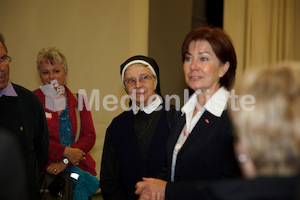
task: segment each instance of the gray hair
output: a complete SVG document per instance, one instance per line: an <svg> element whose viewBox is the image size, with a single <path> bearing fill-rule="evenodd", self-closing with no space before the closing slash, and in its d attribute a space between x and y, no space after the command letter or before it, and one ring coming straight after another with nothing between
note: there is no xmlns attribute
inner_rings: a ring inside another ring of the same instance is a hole
<svg viewBox="0 0 300 200"><path fill-rule="evenodd" d="M38 72L40 73L40 64L43 60L47 60L50 61L51 64L59 63L62 64L63 67L65 72L67 72L68 68L67 65L67 61L65 56L60 50L55 47L47 47L49 48L44 48L38 52L37 59L36 63Z"/></svg>
<svg viewBox="0 0 300 200"><path fill-rule="evenodd" d="M4 47L7 53L7 48L5 44L4 36L0 33L0 41Z"/></svg>
<svg viewBox="0 0 300 200"><path fill-rule="evenodd" d="M298 174L300 170L300 115L300 82L299 78L300 72L300 63L282 63L279 66L259 69L251 73L247 73L245 78L241 79L243 82L238 84L237 92L242 99L244 95L252 95L256 100L254 110L250 111L243 109L236 111L231 111L236 130L236 135L241 142L245 145L254 164L258 175L268 176L273 175L277 175L286 176Z"/></svg>

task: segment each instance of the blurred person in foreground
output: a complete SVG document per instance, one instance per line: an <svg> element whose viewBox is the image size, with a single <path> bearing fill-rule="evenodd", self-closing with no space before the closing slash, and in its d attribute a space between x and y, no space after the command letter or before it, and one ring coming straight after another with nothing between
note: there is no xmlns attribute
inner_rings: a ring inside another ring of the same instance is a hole
<svg viewBox="0 0 300 200"><path fill-rule="evenodd" d="M237 91L238 97L235 102L235 108L230 109L236 131L235 132L237 139L235 146L235 152L245 179L241 180L230 181L214 184L206 188L198 187L199 199L210 200L215 199L219 200L228 199L235 200L239 199L248 200L300 200L300 90L300 63L283 63L278 66L272 66L249 73L246 73L240 84L238 84ZM241 99L247 97L248 105L236 107L242 102Z"/></svg>
<svg viewBox="0 0 300 200"><path fill-rule="evenodd" d="M47 163L45 167L47 172L56 175L65 171L79 174L78 180L73 179L74 189L73 191L74 199L85 199L93 195L99 188L99 181L96 177L95 162L89 153L95 143L96 136L91 114L88 110L84 103L82 106L78 105L78 101L66 85L66 81L68 74L68 69L66 57L60 50L54 47L42 48L38 53L36 63L42 86L34 92L41 100L45 109L46 116L49 129L49 153ZM76 109L78 109L82 107L79 116L76 116ZM77 131L80 131L78 140L75 140ZM78 98L85 98L82 94L78 94ZM81 102L87 103L86 99ZM77 130L79 126L81 130Z"/></svg>
<svg viewBox="0 0 300 200"><path fill-rule="evenodd" d="M22 157L22 152L19 144L15 136L10 132L4 129L0 128L0 160L7 162L0 166L0 180L2 180L0 184L0 200L30 200L28 197L28 192L26 189L25 174L25 164L23 155Z"/></svg>
<svg viewBox="0 0 300 200"><path fill-rule="evenodd" d="M165 173L161 175L162 179L148 178L143 178L142 182L137 183L137 187L136 194L140 194L140 199L187 199L186 194L193 195L197 184L206 185L212 182L218 181L239 176L239 171L234 154L233 147L233 131L231 119L229 117L227 107L227 103L229 96L229 90L232 89L235 80L236 62L236 55L233 45L229 36L220 28L201 27L192 30L187 35L182 46L182 57L185 80L188 86L194 93L183 107L180 112L175 115L171 131L167 145L167 159Z"/></svg>
<svg viewBox="0 0 300 200"><path fill-rule="evenodd" d="M120 72L121 72L122 83L131 100L131 107L118 116L114 118L107 130L104 144L100 176L100 183L104 200L133 200L139 198L135 193L135 184L139 181L141 181L143 176L157 176L160 172L164 164L165 160L166 143L170 130L170 124L174 109L169 110L166 106L160 92L159 67L154 59L141 55L137 55L126 60L121 66Z"/></svg>
<svg viewBox="0 0 300 200"><path fill-rule="evenodd" d="M9 64L12 60L10 56L8 56L7 49L2 34L0 34L0 127L3 127L16 137L21 147L21 150L24 157L26 170L26 183L29 199L35 200L36 199L40 199L39 194L39 174L43 167L47 159L49 143L48 129L44 110L41 102L34 93L24 88L9 81L9 74L10 68ZM2 160L4 166L6 161L7 160ZM10 154L10 151L5 153Z"/></svg>

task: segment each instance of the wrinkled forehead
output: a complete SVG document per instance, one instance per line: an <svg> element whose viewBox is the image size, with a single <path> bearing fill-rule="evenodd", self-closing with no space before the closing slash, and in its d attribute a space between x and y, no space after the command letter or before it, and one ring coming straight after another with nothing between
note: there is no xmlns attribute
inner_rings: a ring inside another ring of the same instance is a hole
<svg viewBox="0 0 300 200"><path fill-rule="evenodd" d="M136 63L134 64L133 64L127 67L127 69L125 71L124 76L127 77L129 75L136 75L147 74L152 75L150 74L154 75L153 74L147 65L145 65L141 63Z"/></svg>
<svg viewBox="0 0 300 200"><path fill-rule="evenodd" d="M210 41L204 40L194 40L190 42L188 46L188 51L192 49L208 49L213 51L213 49L210 43L208 42Z"/></svg>

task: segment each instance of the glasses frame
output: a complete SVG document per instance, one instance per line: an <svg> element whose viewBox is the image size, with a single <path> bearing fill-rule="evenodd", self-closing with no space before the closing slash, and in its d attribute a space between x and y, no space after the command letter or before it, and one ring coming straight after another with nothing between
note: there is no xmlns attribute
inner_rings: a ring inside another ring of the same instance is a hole
<svg viewBox="0 0 300 200"><path fill-rule="evenodd" d="M0 59L0 63L3 64L7 64L11 62L12 60L12 58L10 56L6 55L2 56Z"/></svg>
<svg viewBox="0 0 300 200"><path fill-rule="evenodd" d="M153 75L140 75L139 78L139 83L143 85L149 83L153 77L154 79L157 78ZM136 85L137 81L137 79L135 78L130 78L123 81L123 83L124 83L126 87L131 87ZM148 78L149 78L149 80L145 80ZM131 80L131 82L127 82L130 80Z"/></svg>

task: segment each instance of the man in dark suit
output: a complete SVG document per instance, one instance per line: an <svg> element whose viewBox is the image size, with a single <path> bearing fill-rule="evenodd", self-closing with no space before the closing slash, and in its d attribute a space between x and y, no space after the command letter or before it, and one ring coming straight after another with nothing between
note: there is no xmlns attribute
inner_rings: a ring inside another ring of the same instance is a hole
<svg viewBox="0 0 300 200"><path fill-rule="evenodd" d="M0 34L0 111L0 126L6 129L17 138L22 152L22 156L24 156L26 173L27 189L29 196L31 200L39 199L39 181L38 183L39 172L46 162L48 154L49 140L48 128L43 107L42 104L36 95L32 92L18 85L14 84L9 81L9 64L12 58L7 55L7 51L2 34ZM9 161L3 160L4 164ZM5 152L8 154L11 152Z"/></svg>

